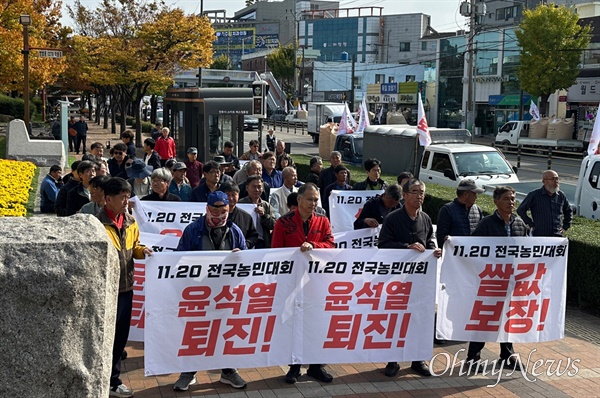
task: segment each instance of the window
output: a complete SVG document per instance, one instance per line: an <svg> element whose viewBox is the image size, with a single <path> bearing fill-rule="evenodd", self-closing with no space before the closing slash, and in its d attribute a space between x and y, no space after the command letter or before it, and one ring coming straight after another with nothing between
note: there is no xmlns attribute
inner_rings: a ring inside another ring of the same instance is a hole
<svg viewBox="0 0 600 398"><path fill-rule="evenodd" d="M452 169L452 167L450 159L448 155L449 154L441 153L434 153L433 157L431 170L443 173L445 169Z"/></svg>
<svg viewBox="0 0 600 398"><path fill-rule="evenodd" d="M590 172L589 181L590 185L592 188L599 189L600 166L600 162L596 162L593 167L592 171Z"/></svg>
<svg viewBox="0 0 600 398"><path fill-rule="evenodd" d="M500 8L496 10L496 20L504 20L505 18L505 8Z"/></svg>
<svg viewBox="0 0 600 398"><path fill-rule="evenodd" d="M421 49L422 51L426 51L427 50L428 42L426 41L422 41L421 44Z"/></svg>
<svg viewBox="0 0 600 398"><path fill-rule="evenodd" d="M388 78L388 83L395 83L395 77L391 76Z"/></svg>
<svg viewBox="0 0 600 398"><path fill-rule="evenodd" d="M385 75L383 74L376 74L375 77L375 83L381 83L385 82Z"/></svg>
<svg viewBox="0 0 600 398"><path fill-rule="evenodd" d="M406 52L411 51L410 46L411 43L409 42L400 42L399 45L399 51L402 52Z"/></svg>
<svg viewBox="0 0 600 398"><path fill-rule="evenodd" d="M416 76L414 75L406 75L405 81L408 82L415 82L416 80Z"/></svg>
<svg viewBox="0 0 600 398"><path fill-rule="evenodd" d="M430 151L425 151L423 155L422 163L421 168L426 169L427 169L428 164L431 153Z"/></svg>

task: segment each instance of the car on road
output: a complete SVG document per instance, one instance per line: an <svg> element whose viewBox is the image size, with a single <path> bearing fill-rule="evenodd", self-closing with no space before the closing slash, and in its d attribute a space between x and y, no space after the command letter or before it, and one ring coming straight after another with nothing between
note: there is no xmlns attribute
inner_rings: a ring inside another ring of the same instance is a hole
<svg viewBox="0 0 600 398"><path fill-rule="evenodd" d="M259 121L260 120L256 117L251 115L244 115L244 130L247 131L251 131L257 129L258 129Z"/></svg>

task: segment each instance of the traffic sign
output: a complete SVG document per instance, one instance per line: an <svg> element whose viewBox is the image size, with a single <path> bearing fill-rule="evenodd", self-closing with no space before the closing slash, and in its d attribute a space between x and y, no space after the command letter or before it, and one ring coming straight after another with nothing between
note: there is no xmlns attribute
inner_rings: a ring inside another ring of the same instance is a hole
<svg viewBox="0 0 600 398"><path fill-rule="evenodd" d="M64 56L63 55L62 51L58 50L38 50L38 53L39 57L50 58L61 58Z"/></svg>

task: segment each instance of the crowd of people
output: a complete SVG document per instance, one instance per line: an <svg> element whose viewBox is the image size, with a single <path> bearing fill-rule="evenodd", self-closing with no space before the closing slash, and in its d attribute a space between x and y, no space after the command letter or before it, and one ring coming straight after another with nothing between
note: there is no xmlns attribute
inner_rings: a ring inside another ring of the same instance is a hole
<svg viewBox="0 0 600 398"><path fill-rule="evenodd" d="M110 395L124 397L132 396L133 392L120 380L120 367L129 331L133 279L133 258L142 258L152 252L140 244L136 221L129 213L129 199L136 195L143 201L206 202L206 213L184 229L177 251L226 250L230 251L285 247L299 247L301 251L335 247L329 219L329 196L333 190L372 190L383 191L367 201L354 223L354 229L381 227L378 246L382 249L433 250L435 257L440 257L444 241L451 236L563 236L570 226L572 214L567 198L560 190L558 173L549 169L542 174L542 186L529 194L516 210L515 191L511 187L497 186L492 194L497 211L486 217L476 203L477 195L483 192L473 180L465 179L458 184L455 199L440 208L437 217L437 233L434 233L431 218L422 210L426 185L408 172L400 174L395 183L389 184L381 178L382 164L377 158L364 161L367 178L351 186L350 170L343 166L340 152L331 152L327 169L319 156L310 160L310 173L300 183L293 159L285 151L285 143L269 134L274 151L260 153L258 141L250 141L248 150L239 160L234 154L234 144L226 141L223 153L210 160L199 161L197 148L188 147L185 161L177 161L174 143L166 126L157 138L145 138L143 157L136 157L132 132L126 131L121 134L122 141L111 148L110 159L105 159L103 143L95 142L81 160L73 163L69 174L63 177L61 168L53 165L41 185L41 211L67 217L79 212L98 216L120 253L121 271ZM222 369L220 382L243 389L247 384L235 368ZM484 342L470 342L467 357L475 372L481 371L480 362ZM503 342L500 357L506 367L519 369L521 365L514 357L513 343ZM322 364L310 364L306 374L322 382L331 382L333 377ZM196 382L195 372L184 372L173 386L175 390L185 391ZM253 203L260 222L255 226L251 216L237 207L237 203ZM301 365L292 364L284 379L288 383L295 383L301 376ZM411 363L412 370L425 377L432 376L425 360ZM396 377L400 367L397 362L389 362L384 369L385 376Z"/></svg>

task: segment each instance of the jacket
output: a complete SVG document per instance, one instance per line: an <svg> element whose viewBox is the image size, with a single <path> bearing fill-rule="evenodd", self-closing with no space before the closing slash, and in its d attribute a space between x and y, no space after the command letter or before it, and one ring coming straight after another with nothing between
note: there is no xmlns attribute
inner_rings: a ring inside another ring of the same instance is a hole
<svg viewBox="0 0 600 398"><path fill-rule="evenodd" d="M44 177L41 185L40 192L41 200L40 205L40 209L42 213L55 213L55 204L59 190L63 184L58 182L49 174Z"/></svg>
<svg viewBox="0 0 600 398"><path fill-rule="evenodd" d="M160 161L160 157L157 152L153 150L149 156L146 152L144 155L144 162L148 165L153 167L153 170L155 170L162 167L161 166Z"/></svg>
<svg viewBox="0 0 600 398"><path fill-rule="evenodd" d="M120 270L119 289L119 294L133 290L134 258L143 260L144 256L143 250L145 246L140 245L139 240L140 235L138 226L134 218L125 212L124 217L125 217L121 230L117 229L113 222L106 213L105 208L102 208L96 216L105 227L110 238L118 253Z"/></svg>
<svg viewBox="0 0 600 398"><path fill-rule="evenodd" d="M499 216L497 209L493 214L482 219L471 235L474 236L508 236L505 221ZM524 221L519 217L511 214L510 227L510 236L527 236L527 227Z"/></svg>
<svg viewBox="0 0 600 398"><path fill-rule="evenodd" d="M297 209L280 217L275 224L271 246L272 248L293 247L300 247L304 242L308 242L315 248L333 248L335 247L329 219L325 216L314 213L308 218L308 234L304 234L303 221Z"/></svg>
<svg viewBox="0 0 600 398"><path fill-rule="evenodd" d="M174 140L172 137L163 138L165 137L160 136L156 142L154 150L159 154L161 160L168 160L172 158L176 158L176 148Z"/></svg>
<svg viewBox="0 0 600 398"><path fill-rule="evenodd" d="M385 181L381 179L377 179L377 184L374 188L369 184L368 179L368 178L363 181L357 183L353 186L353 190L384 190L388 187Z"/></svg>
<svg viewBox="0 0 600 398"><path fill-rule="evenodd" d="M76 187L80 183L72 178L71 178L60 188L56 198L54 209L57 216L62 217L67 216L67 200L68 192Z"/></svg>
<svg viewBox="0 0 600 398"><path fill-rule="evenodd" d="M67 195L67 200L66 215L69 216L76 214L84 205L90 202L90 198L88 196L84 191L83 183L79 183L76 187L69 191Z"/></svg>
<svg viewBox="0 0 600 398"><path fill-rule="evenodd" d="M216 248L209 248L203 249L203 238L208 232L205 221L207 216L202 216L185 228L177 246L177 251L191 251L214 250L219 250ZM238 248L241 250L246 250L247 248L244 237L240 229L230 220L228 220L226 226L228 229L226 236L232 249Z"/></svg>
<svg viewBox="0 0 600 398"><path fill-rule="evenodd" d="M276 220L276 214L274 210L270 204L265 200L261 196L261 200L259 204L264 210L264 215L259 218L260 226L263 232L263 240L266 248L271 247L272 233ZM241 199L240 199L238 203L252 203L251 197L246 197ZM257 231L259 228L257 225L256 227Z"/></svg>

